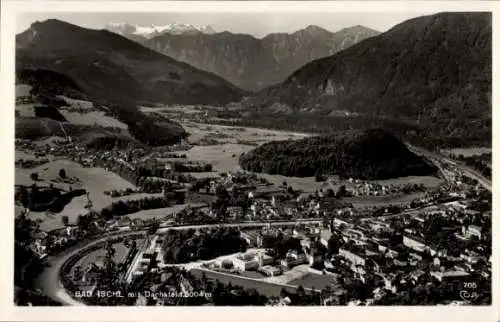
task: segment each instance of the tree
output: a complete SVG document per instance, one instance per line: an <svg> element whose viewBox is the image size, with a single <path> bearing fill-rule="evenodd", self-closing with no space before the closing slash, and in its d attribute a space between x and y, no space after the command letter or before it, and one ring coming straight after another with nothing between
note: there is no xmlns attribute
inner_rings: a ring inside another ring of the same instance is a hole
<svg viewBox="0 0 500 322"><path fill-rule="evenodd" d="M338 254L339 250L339 239L335 235L331 235L328 241L328 254L332 255L333 254Z"/></svg>
<svg viewBox="0 0 500 322"><path fill-rule="evenodd" d="M77 224L79 228L83 230L87 230L89 229L91 224L91 220L90 216L86 215L78 215L77 220Z"/></svg>
<svg viewBox="0 0 500 322"><path fill-rule="evenodd" d="M148 229L148 233L151 234L155 234L158 229L159 229L160 225L158 221L154 221L150 226Z"/></svg>
<svg viewBox="0 0 500 322"><path fill-rule="evenodd" d="M323 175L322 175L320 171L318 171L317 173L316 171L315 177L315 181L317 182L321 182L325 181L325 179Z"/></svg>
<svg viewBox="0 0 500 322"><path fill-rule="evenodd" d="M38 181L39 180L39 176L37 172L34 172L30 174L30 178L34 181Z"/></svg>
<svg viewBox="0 0 500 322"><path fill-rule="evenodd" d="M25 186L20 186L18 193L16 197L17 197L16 199L20 201L21 205L24 207L29 207L30 201L30 195Z"/></svg>
<svg viewBox="0 0 500 322"><path fill-rule="evenodd" d="M339 190L337 192L337 196L340 197L346 196L346 191L347 193L346 187L345 185L341 185L339 188Z"/></svg>
<svg viewBox="0 0 500 322"><path fill-rule="evenodd" d="M63 179L67 178L66 177L66 173L65 169L60 169L59 172L59 176Z"/></svg>
<svg viewBox="0 0 500 322"><path fill-rule="evenodd" d="M69 220L68 216L62 216L62 219L61 217L63 225L67 226L69 222Z"/></svg>

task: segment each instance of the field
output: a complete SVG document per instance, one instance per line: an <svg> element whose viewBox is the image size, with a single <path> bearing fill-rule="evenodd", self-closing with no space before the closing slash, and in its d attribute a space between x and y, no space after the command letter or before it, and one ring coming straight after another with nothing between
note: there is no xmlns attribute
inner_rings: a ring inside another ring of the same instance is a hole
<svg viewBox="0 0 500 322"><path fill-rule="evenodd" d="M378 180L374 182L384 185L394 185L415 184L422 184L429 188L436 188L444 181L438 177L428 176L411 176L407 177L403 177L385 180Z"/></svg>
<svg viewBox="0 0 500 322"><path fill-rule="evenodd" d="M259 279L266 277L262 274L256 271L245 271L241 273L241 276L250 278Z"/></svg>
<svg viewBox="0 0 500 322"><path fill-rule="evenodd" d="M212 177L217 176L217 172L242 171L240 166L238 160L240 154L251 150L254 147L240 144L222 144L220 145L196 146L189 150L181 152L186 154L189 160L205 161L210 162L213 166L214 171L194 174L197 177ZM350 185L344 182L340 184L330 184L326 182L316 182L314 177L306 177L302 178L296 177L288 177L280 175L275 175L260 173L257 175L276 185L280 185L285 182L296 190L300 190L306 193L312 193L320 189L325 190L329 188L336 190L342 185ZM372 204L376 205L386 203L405 203L422 196L418 192L417 194L382 197L360 197L354 198L350 201L362 207ZM389 180L381 180L377 182L385 185L394 184L392 185L413 184L423 184L430 189L435 188L443 181L436 177L425 176L421 177L412 176L412 177L397 178Z"/></svg>
<svg viewBox="0 0 500 322"><path fill-rule="evenodd" d="M23 151L17 150L15 152L15 160L17 161L22 159L25 160L36 160L37 158L32 154L27 153Z"/></svg>
<svg viewBox="0 0 500 322"><path fill-rule="evenodd" d="M68 106L66 107L61 107L59 110L61 114L65 117L68 122L73 124L80 125L97 125L105 127L115 127L127 130L128 126L125 124L112 117L105 115L103 111L99 111L94 108L94 104L88 101L73 99L63 96L59 96L59 98L63 99Z"/></svg>
<svg viewBox="0 0 500 322"><path fill-rule="evenodd" d="M190 139L195 141L208 137L214 137L221 144L203 145L196 145L188 151L177 151L187 156L187 161L203 161L211 163L213 167L213 172L191 173L194 177L218 177L220 172L241 171L238 160L241 154L253 149L255 145L275 140L300 139L308 134L275 131L262 129L211 125L189 122L184 122L183 126L192 134ZM158 196L158 194L136 194L115 198L111 198L103 193L108 190L122 190L134 186L114 173L108 172L101 168L84 168L73 162L61 160L57 160L33 169L15 169L15 180L16 184L30 185L34 182L30 179L31 172L37 172L42 180L38 185L48 185L52 179L56 179L61 168L66 170L68 177L76 177L81 181L72 187L86 189L93 204L94 209L98 211L116 201L121 200L133 200L142 198L146 196ZM48 216L44 213L32 213L32 217L42 219L41 228L47 230L62 227L61 216L68 215L70 223L76 223L77 216L87 212L86 206L88 202L86 195L72 200L59 215ZM264 174L257 174L275 185L281 185L284 181L293 188L308 193L313 193L318 190L331 188L337 190L342 184L349 185L345 182L332 183L326 182L318 182L312 177L303 178ZM373 196L365 196L346 199L356 207L366 207L387 204L400 204L407 203L421 196L421 192L417 194L379 197ZM93 125L91 118L100 119L100 122L107 122L108 126L121 126L91 113L103 113L95 110L84 101L67 101L72 108L89 109L89 113L82 115L76 112L64 111L67 115L73 115L76 122L86 122ZM423 184L430 188L438 187L442 179L431 177L407 177L378 181L382 184ZM186 205L176 205L168 208L147 210L128 215L131 218L147 219L152 218L162 218L182 210ZM16 151L16 158L28 159L33 157L28 153ZM69 189L69 184L59 183L53 185L65 189ZM50 144L52 139L42 141L37 141L41 144ZM21 91L27 89L21 87Z"/></svg>
<svg viewBox="0 0 500 322"><path fill-rule="evenodd" d="M30 96L30 92L32 88L32 86L24 84L17 84L15 87L15 94L16 98L23 98L28 97Z"/></svg>
<svg viewBox="0 0 500 322"><path fill-rule="evenodd" d="M162 219L166 216L170 216L171 215L179 212L184 209L189 205L186 204L182 204L184 205L174 205L170 207L166 208L159 208L157 209L143 210L126 216L131 219L139 218L143 220L151 219L153 218ZM194 207L198 205L196 204L189 204Z"/></svg>
<svg viewBox="0 0 500 322"><path fill-rule="evenodd" d="M328 285L336 282L336 277L329 275L322 275L311 273L309 273L301 277L293 280L287 283L291 285L302 286L305 288L314 288L318 290L322 290Z"/></svg>
<svg viewBox="0 0 500 322"><path fill-rule="evenodd" d="M125 201L137 200L142 199L147 197L150 198L154 198L161 197L164 195L161 193L135 193L130 195L112 198L112 202Z"/></svg>
<svg viewBox="0 0 500 322"><path fill-rule="evenodd" d="M401 205L410 203L414 200L424 196L425 192L414 192L416 193L398 195L392 196L365 196L345 198L343 199L347 202L352 203L355 208L362 208L367 207L389 205L389 204L396 205Z"/></svg>
<svg viewBox="0 0 500 322"><path fill-rule="evenodd" d="M73 99L63 96L59 96L57 97L65 101L66 105L58 108L58 110L65 118L68 122L77 125L96 125L106 127L114 127L126 130L128 126L114 118L106 115L103 111L96 110L93 103L88 101ZM20 101L16 103L15 109L19 117L35 117L34 105L41 105L34 102L24 101ZM26 100L31 97L31 86L20 84L16 86L16 98Z"/></svg>
<svg viewBox="0 0 500 322"><path fill-rule="evenodd" d="M80 125L97 125L105 127L115 127L123 129L128 129L128 126L125 124L112 117L105 115L104 112L98 111L93 111L81 113L77 112L70 111L60 110L61 114L65 117L68 122L73 124Z"/></svg>
<svg viewBox="0 0 500 322"><path fill-rule="evenodd" d="M216 175L216 172L241 171L238 159L240 155L253 149L255 144L261 144L276 140L298 139L309 136L304 133L285 132L261 129L236 127L216 125L211 125L189 122L184 122L183 125L187 131L191 134L190 141L198 141L203 138L209 137L213 137L220 143L213 145L197 145L188 151L182 152L186 154L189 160L209 161L213 166L214 172L199 173L194 175L197 177L204 177ZM259 173L258 175L263 178L276 185L280 185L286 181L288 185L295 189L310 193L320 189L327 189L329 188L338 189L341 184L333 185L322 182L316 182L314 177L307 177L303 178L295 177L287 177L280 175L274 175ZM436 177L427 176L423 177L412 176L408 177L377 181L378 183L387 185L391 184L398 185L409 183L414 184L423 184L429 188L436 188L440 184L442 180ZM407 202L408 196L394 197L394 203ZM370 198L362 198L359 201L362 206L369 202ZM378 199L375 196L373 202L377 204L385 202L385 199Z"/></svg>
<svg viewBox="0 0 500 322"><path fill-rule="evenodd" d="M34 172L38 173L41 180L37 185L42 186L47 186L51 183L50 180L58 178L58 173L60 169L65 169L68 177L77 177L81 182L71 185L74 189L79 188L85 188L89 193L89 197L93 204L94 209L98 211L107 206L113 202L112 198L104 194L105 190L133 188L136 187L114 173L108 172L101 168L85 168L76 163L65 160L57 160L32 169L22 169L16 168L15 173L15 184L30 185L35 182L30 178L30 174ZM65 215L68 216L70 224L75 224L79 214L87 213L86 205L88 201L86 196L80 196L72 200L64 209L61 213L54 215L48 216L44 213L40 213L34 212L30 213L33 218L42 218L41 228L44 230L49 230L62 227L61 217ZM60 183L54 183L54 186L65 189L69 189L70 184Z"/></svg>
<svg viewBox="0 0 500 322"><path fill-rule="evenodd" d="M34 104L32 103L24 103L20 104L16 104L15 111L16 111L18 116L23 117L32 118L30 117L35 117L35 111Z"/></svg>
<svg viewBox="0 0 500 322"><path fill-rule="evenodd" d="M238 161L239 154L252 150L251 146L236 144L223 144L221 145L199 146L195 146L188 151L182 152L186 154L188 159L199 161L206 161L211 163L214 171L220 172L237 171L241 171Z"/></svg>
<svg viewBox="0 0 500 322"><path fill-rule="evenodd" d="M211 137L222 143L231 143L246 142L254 144L262 144L267 142L279 140L298 139L303 138L308 136L308 134L290 132L269 130L264 129L214 125L210 125L191 122L184 122L182 125L190 135L189 140L192 142L197 142L203 138Z"/></svg>
<svg viewBox="0 0 500 322"><path fill-rule="evenodd" d="M464 157L468 157L476 155L480 155L486 153L491 153L493 148L489 147L475 147L473 148L459 148L448 150L444 150L441 152L447 153L451 153L458 156L459 155L463 155Z"/></svg>
<svg viewBox="0 0 500 322"><path fill-rule="evenodd" d="M267 283L262 281L252 280L241 278L237 276L223 274L216 272L197 269L193 269L189 271L195 276L199 278L201 277L203 272L205 272L206 277L211 280L218 280L222 283L226 284L230 283L233 285L242 287L246 289L256 289L259 293L269 297L272 296L279 296L283 288L291 292L295 292L296 288L295 286L287 285L280 285Z"/></svg>
<svg viewBox="0 0 500 322"><path fill-rule="evenodd" d="M94 104L92 102L83 100L74 99L64 96L58 96L58 98L60 98L64 100L69 107L79 109L86 109L91 110L94 108Z"/></svg>
<svg viewBox="0 0 500 322"><path fill-rule="evenodd" d="M35 116L34 105L33 103L24 103L16 102L15 109L19 116L24 117L33 117ZM31 97L30 92L32 87L28 85L21 84L17 84L15 88L15 93L16 99L27 99Z"/></svg>

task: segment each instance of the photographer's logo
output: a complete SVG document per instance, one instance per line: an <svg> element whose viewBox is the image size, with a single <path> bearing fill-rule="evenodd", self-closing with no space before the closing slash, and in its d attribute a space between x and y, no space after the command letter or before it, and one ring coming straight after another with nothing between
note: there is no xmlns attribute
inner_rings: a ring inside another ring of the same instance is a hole
<svg viewBox="0 0 500 322"><path fill-rule="evenodd" d="M479 296L479 295L477 292L473 291L462 290L461 292L460 290L460 296L464 301L471 302L476 300Z"/></svg>
<svg viewBox="0 0 500 322"><path fill-rule="evenodd" d="M477 283L473 282L464 282L463 285L464 289L460 291L460 296L464 301L469 302L474 302L479 296L479 295L477 291Z"/></svg>

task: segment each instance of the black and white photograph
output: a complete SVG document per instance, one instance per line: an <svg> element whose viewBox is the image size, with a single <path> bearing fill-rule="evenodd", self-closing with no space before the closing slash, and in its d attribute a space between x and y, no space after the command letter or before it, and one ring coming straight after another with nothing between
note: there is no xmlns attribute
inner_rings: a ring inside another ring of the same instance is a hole
<svg viewBox="0 0 500 322"><path fill-rule="evenodd" d="M493 11L438 10L370 12L320 10L308 13L274 10L152 12L100 11L96 4L94 12L73 10L18 12L15 18L15 81L14 132L13 215L12 249L12 300L15 307L96 306L235 306L290 307L425 306L491 306L494 284L492 228L492 76Z"/></svg>

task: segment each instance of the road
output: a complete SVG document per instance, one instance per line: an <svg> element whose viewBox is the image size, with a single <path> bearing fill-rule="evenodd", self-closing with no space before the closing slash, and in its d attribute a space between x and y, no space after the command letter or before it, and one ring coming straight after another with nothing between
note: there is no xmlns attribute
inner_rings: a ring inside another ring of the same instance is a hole
<svg viewBox="0 0 500 322"><path fill-rule="evenodd" d="M85 305L74 299L69 295L61 284L59 277L59 272L65 262L72 257L88 247L107 240L112 237L125 236L138 233L138 231L125 231L118 235L116 234L101 237L88 243L84 244L55 256L48 259L50 265L37 279L35 283L37 287L54 300L58 301L65 305ZM477 181L485 188L491 192L492 188L491 181L487 179L476 171L470 168L465 165L450 159L440 154L435 153L419 148L408 145L411 150L430 159L439 166L440 170L444 172L441 166L440 162L446 162L451 164L461 170L463 174ZM158 232L164 232L170 229L194 229L216 227L252 227L275 226L292 225L302 223L321 223L322 219L307 220L280 222L254 222L227 224L197 225L181 226L160 228ZM393 216L412 215L423 211L426 209L419 209L406 212L402 214L390 215Z"/></svg>
<svg viewBox="0 0 500 322"><path fill-rule="evenodd" d="M469 167L461 162L453 160L439 153L429 151L419 147L417 147L407 144L408 148L413 152L417 154L421 155L431 160L443 173L446 176L440 163L442 162L447 163L452 165L461 171L463 175L475 180L482 186L490 192L492 192L492 182L477 171Z"/></svg>
<svg viewBox="0 0 500 322"><path fill-rule="evenodd" d="M137 231L128 231L118 235L115 234L102 237L99 238L64 252L53 257L48 258L49 266L37 279L35 283L36 287L40 289L48 296L54 300L60 302L64 305L84 305L84 304L72 298L65 290L59 278L59 273L64 263L70 259L70 258L91 246L105 241L113 237L130 235L139 233Z"/></svg>
<svg viewBox="0 0 500 322"><path fill-rule="evenodd" d="M410 210L406 210L402 212L397 214L383 215L375 217L366 217L361 219L361 221L373 220L388 219L395 218L403 216L414 216L422 214L425 212L439 210L438 206L433 205L433 206L422 207L420 208Z"/></svg>
<svg viewBox="0 0 500 322"><path fill-rule="evenodd" d="M36 287L42 290L49 297L67 306L79 306L86 305L71 297L64 288L59 278L59 273L64 263L74 256L91 246L105 241L110 238L123 237L147 231L145 230L142 231L126 231L105 236L96 239L52 257L48 258L50 266L39 276L35 282ZM158 230L159 233L167 231L169 229L195 229L215 227L261 227L269 225L275 226L280 225L292 225L302 223L322 223L321 219L313 219L309 220L303 220L283 222L273 222L269 223L265 222L229 224L195 225L168 227L162 228Z"/></svg>
<svg viewBox="0 0 500 322"><path fill-rule="evenodd" d="M172 229L177 229L175 230L183 229L181 230L190 229L199 229L215 227L227 227L250 228L256 227L275 226L289 226L299 224L318 224L323 222L323 219L309 219L305 220L288 221L270 222L253 222L235 223L217 224L197 225L179 226L175 226L160 228L156 231L159 233L162 233Z"/></svg>

